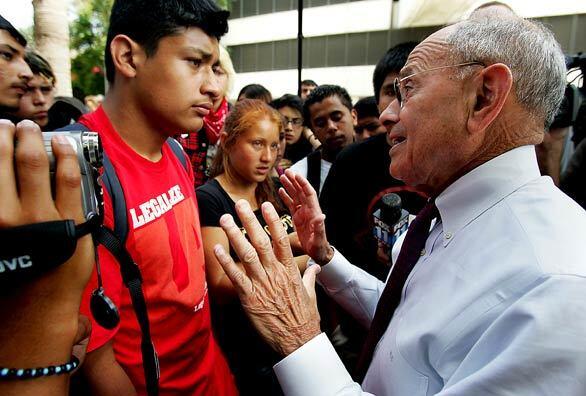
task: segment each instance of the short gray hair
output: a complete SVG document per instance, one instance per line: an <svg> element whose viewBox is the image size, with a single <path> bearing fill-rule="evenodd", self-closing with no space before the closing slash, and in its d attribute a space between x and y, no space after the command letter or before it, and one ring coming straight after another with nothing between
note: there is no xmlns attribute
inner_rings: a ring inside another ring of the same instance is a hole
<svg viewBox="0 0 586 396"><path fill-rule="evenodd" d="M514 16L499 18L472 18L455 25L455 29L446 40L451 47L451 54L457 62L479 61L485 64L504 63L510 68L513 78L513 88L519 102L534 117L538 119L543 118L547 129L551 124L561 104L566 83L566 67L563 53L552 32L542 24Z"/></svg>

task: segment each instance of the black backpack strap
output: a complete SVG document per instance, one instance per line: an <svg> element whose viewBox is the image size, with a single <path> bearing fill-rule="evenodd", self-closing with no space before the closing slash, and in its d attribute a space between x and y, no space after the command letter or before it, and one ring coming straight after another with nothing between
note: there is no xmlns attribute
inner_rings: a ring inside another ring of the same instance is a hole
<svg viewBox="0 0 586 396"><path fill-rule="evenodd" d="M155 396L159 395L159 381L160 373L157 353L152 342L146 302L142 288L142 279L140 270L125 247L129 229L126 203L124 193L119 179L113 166L105 151L103 157L103 172L101 176L102 186L109 194L112 204L114 219L114 231L102 226L94 236L97 242L104 246L116 259L119 265L124 284L128 288L132 303L141 331L141 349L146 386L148 396Z"/></svg>
<svg viewBox="0 0 586 396"><path fill-rule="evenodd" d="M128 289L131 297L132 303L141 331L141 350L147 393L150 396L157 396L159 393L159 383L160 371L158 357L151 338L149 321L146 303L142 288L142 280L139 268L133 260L125 247L115 233L102 225L94 235L95 240L106 248L115 257L119 264L122 277L124 283Z"/></svg>
<svg viewBox="0 0 586 396"><path fill-rule="evenodd" d="M307 179L319 196L319 192L321 179L321 150L317 150L310 153L307 157Z"/></svg>
<svg viewBox="0 0 586 396"><path fill-rule="evenodd" d="M178 141L173 138L169 137L166 142L170 147L174 154L182 164L186 171L189 171L189 168L188 168L190 164L188 163L186 155L182 147Z"/></svg>
<svg viewBox="0 0 586 396"><path fill-rule="evenodd" d="M114 234L118 236L121 244L125 246L128 234L128 223L127 210L124 193L114 168L105 151L102 159L103 167L103 172L101 176L102 186L109 194L112 204L114 219Z"/></svg>

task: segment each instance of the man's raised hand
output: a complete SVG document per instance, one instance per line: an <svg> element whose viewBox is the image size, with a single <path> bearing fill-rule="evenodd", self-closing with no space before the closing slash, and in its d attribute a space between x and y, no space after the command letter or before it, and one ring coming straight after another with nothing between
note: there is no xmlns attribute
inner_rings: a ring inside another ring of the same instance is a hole
<svg viewBox="0 0 586 396"><path fill-rule="evenodd" d="M216 246L214 252L219 262L234 285L246 313L261 335L275 350L284 356L288 355L320 333L319 317L315 295L315 277L321 268L315 265L308 268L302 278L294 261L287 234L273 206L269 203L262 204L262 213L272 237L272 242L256 218L247 201L241 200L236 203L236 211L250 239L249 243L230 215L224 215L220 220L220 224L244 267L239 267L221 245Z"/></svg>
<svg viewBox="0 0 586 396"><path fill-rule="evenodd" d="M303 177L287 169L280 179L284 187L279 190L279 195L288 208L294 222L295 228L302 246L306 253L317 263L321 265L328 263L332 258L334 252L327 239L324 225L325 216L321 210L316 192L309 182Z"/></svg>

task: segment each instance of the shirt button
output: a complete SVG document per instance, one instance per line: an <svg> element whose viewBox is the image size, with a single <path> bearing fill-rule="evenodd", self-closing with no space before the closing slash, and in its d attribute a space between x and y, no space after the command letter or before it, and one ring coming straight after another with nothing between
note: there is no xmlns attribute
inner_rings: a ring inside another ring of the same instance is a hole
<svg viewBox="0 0 586 396"><path fill-rule="evenodd" d="M444 238L449 240L450 239L451 239L453 235L451 232L447 232L444 234Z"/></svg>

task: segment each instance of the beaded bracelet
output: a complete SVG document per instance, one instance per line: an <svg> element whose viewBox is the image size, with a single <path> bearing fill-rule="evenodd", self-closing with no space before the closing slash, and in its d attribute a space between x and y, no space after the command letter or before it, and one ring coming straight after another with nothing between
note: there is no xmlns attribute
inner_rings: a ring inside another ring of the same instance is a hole
<svg viewBox="0 0 586 396"><path fill-rule="evenodd" d="M6 380L21 379L19 380L31 379L48 376L65 374L69 373L76 369L79 365L79 360L77 357L73 356L70 362L61 365L44 367L21 369L0 367L0 380Z"/></svg>

